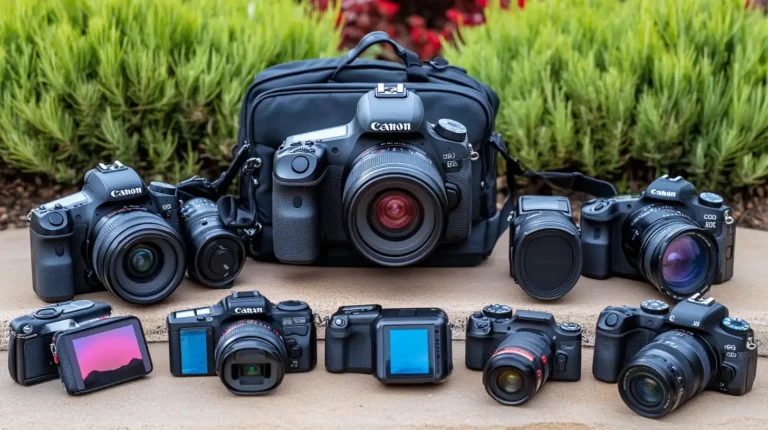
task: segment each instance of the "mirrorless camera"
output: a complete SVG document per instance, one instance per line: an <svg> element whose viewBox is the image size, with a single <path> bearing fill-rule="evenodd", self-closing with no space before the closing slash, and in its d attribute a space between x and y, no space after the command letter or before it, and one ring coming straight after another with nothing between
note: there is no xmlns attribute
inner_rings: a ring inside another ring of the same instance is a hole
<svg viewBox="0 0 768 430"><path fill-rule="evenodd" d="M362 96L358 103L356 116L348 124L288 137L275 154L273 169L272 223L275 255L278 260L289 263L312 263L335 246L351 243L356 250L370 261L385 266L405 266L421 261L442 244L466 241L470 234L472 197L471 164L478 156L468 141L466 128L454 120L442 119L433 124L427 122L421 98L400 84L391 87L379 84L378 88Z"/></svg>
<svg viewBox="0 0 768 430"><path fill-rule="evenodd" d="M574 222L570 203L567 198L555 196L521 196L511 219L509 260L511 276L529 296L542 300L553 300L562 297L572 289L579 279L582 268L582 250L580 240L580 230Z"/></svg>
<svg viewBox="0 0 768 430"><path fill-rule="evenodd" d="M10 374L14 381L25 386L31 385L58 378L59 372L51 351L51 344L56 333L72 329L90 322L109 317L113 308L107 303L86 300L70 301L49 305L39 309L30 314L13 319L10 324L8 363Z"/></svg>
<svg viewBox="0 0 768 430"><path fill-rule="evenodd" d="M325 367L329 372L340 373L346 372L372 374L381 382L387 384L411 384L438 383L444 381L453 370L452 351L452 333L447 315L440 309L431 308L403 309L383 309L378 305L341 306L330 318L326 333Z"/></svg>
<svg viewBox="0 0 768 430"><path fill-rule="evenodd" d="M521 310L515 312L507 305L496 304L486 306L480 311L475 312L467 319L466 340L466 364L469 369L483 370L483 383L488 393L492 398L505 405L520 405L530 400L547 381L579 381L581 373L581 348L582 328L573 322L557 324L551 313Z"/></svg>
<svg viewBox="0 0 768 430"><path fill-rule="evenodd" d="M180 233L179 202L175 196L175 187L154 181L147 188L135 171L119 162L108 165L100 164L85 174L85 181L82 191L41 206L30 213L33 289L44 301L55 302L71 299L75 295L106 289L125 301L143 305L160 301L172 293L183 279L185 268L184 244Z"/></svg>
<svg viewBox="0 0 768 430"><path fill-rule="evenodd" d="M671 299L682 300L693 295L706 293L713 283L717 284L730 280L733 274L735 230L731 209L723 204L723 199L717 194L706 192L697 195L694 185L680 177L671 178L665 175L655 180L641 196L621 196L610 199L592 200L583 206L581 222L584 258L582 275L604 280L612 275L645 279Z"/></svg>
<svg viewBox="0 0 768 430"><path fill-rule="evenodd" d="M173 312L167 318L171 373L176 376L203 376L218 375L225 386L234 394L249 395L261 394L271 391L281 383L285 373L308 372L316 366L317 356L316 347L317 337L310 307L304 302L292 300L274 304L255 291L236 292L210 307Z"/></svg>
<svg viewBox="0 0 768 430"><path fill-rule="evenodd" d="M714 390L733 395L743 395L751 390L756 374L758 353L753 331L745 320L729 316L728 308L710 298L695 295L671 308L660 300L645 300L640 307L608 307L600 313L597 325L592 374L599 380L611 383L617 382L622 399L634 412L647 417L658 418L666 415L705 389Z"/></svg>

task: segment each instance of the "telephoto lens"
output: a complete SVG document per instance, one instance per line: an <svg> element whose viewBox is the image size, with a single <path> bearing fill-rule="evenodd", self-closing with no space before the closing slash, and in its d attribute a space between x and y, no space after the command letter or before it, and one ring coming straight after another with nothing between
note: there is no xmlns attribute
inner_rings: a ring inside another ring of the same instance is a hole
<svg viewBox="0 0 768 430"><path fill-rule="evenodd" d="M582 249L580 241L580 231L573 219L570 203L567 198L552 196L524 196L519 199L514 218L511 222L510 235L510 274L525 292L530 296L540 300L553 300L561 298L573 288L579 279L582 268Z"/></svg>
<svg viewBox="0 0 768 430"><path fill-rule="evenodd" d="M211 200L203 198L194 198L184 203L182 210L183 231L188 251L188 273L191 278L209 287L216 288L229 288L244 266L246 258L245 248L242 241L237 234L225 228L220 220L216 204Z"/></svg>
<svg viewBox="0 0 768 430"><path fill-rule="evenodd" d="M239 320L227 327L224 331L215 349L214 358L216 366L216 372L225 386L234 394L247 395L264 394L276 388L282 381L285 374L285 364L287 357L286 348L278 332L268 324L259 320Z"/></svg>
<svg viewBox="0 0 768 430"><path fill-rule="evenodd" d="M520 331L511 335L502 342L486 364L483 370L483 383L489 395L500 403L507 405L520 405L530 400L549 378L550 374L550 367L548 363L552 363L553 353L553 347L550 340L543 333L531 331Z"/></svg>
<svg viewBox="0 0 768 430"><path fill-rule="evenodd" d="M629 408L643 416L651 418L660 418L675 410L682 404L707 388L716 373L717 355L710 345L703 339L692 333L682 330L671 330L660 335L639 351L620 374L618 384L620 395Z"/></svg>

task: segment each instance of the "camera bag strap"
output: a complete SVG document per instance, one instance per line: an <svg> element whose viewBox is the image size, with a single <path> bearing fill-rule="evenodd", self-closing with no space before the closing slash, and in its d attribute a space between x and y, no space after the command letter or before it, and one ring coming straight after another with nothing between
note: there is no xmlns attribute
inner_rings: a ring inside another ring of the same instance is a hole
<svg viewBox="0 0 768 430"><path fill-rule="evenodd" d="M501 236L509 225L509 216L514 210L516 202L515 189L515 180L518 175L529 179L542 180L552 187L558 189L563 189L586 193L598 197L611 197L617 194L615 186L609 182L587 176L579 172L539 172L525 169L519 161L509 155L502 136L494 132L489 140L506 162L506 177L509 194L501 210L501 215L499 219L499 227L497 231L497 238Z"/></svg>

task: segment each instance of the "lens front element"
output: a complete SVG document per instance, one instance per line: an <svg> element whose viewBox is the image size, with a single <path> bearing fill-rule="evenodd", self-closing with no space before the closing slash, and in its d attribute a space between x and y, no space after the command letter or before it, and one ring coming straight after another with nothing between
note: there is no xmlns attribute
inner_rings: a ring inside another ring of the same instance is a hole
<svg viewBox="0 0 768 430"><path fill-rule="evenodd" d="M697 279L703 278L706 274L707 268L707 262L706 253L697 239L691 236L685 235L673 239L667 246L663 254L662 261L662 277L672 288L679 289L685 289L686 286L696 283Z"/></svg>

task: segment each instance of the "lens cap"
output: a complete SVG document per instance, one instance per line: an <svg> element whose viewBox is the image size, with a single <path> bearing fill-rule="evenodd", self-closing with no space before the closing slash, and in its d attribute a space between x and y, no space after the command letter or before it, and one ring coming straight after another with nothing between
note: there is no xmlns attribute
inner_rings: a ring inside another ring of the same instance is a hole
<svg viewBox="0 0 768 430"><path fill-rule="evenodd" d="M514 272L517 281L523 290L529 295L540 300L552 300L560 298L566 294L574 287L580 276L582 265L582 254L578 231L571 225L564 224L567 228L554 228L546 225L532 226L531 231L523 231L515 241L513 260Z"/></svg>

